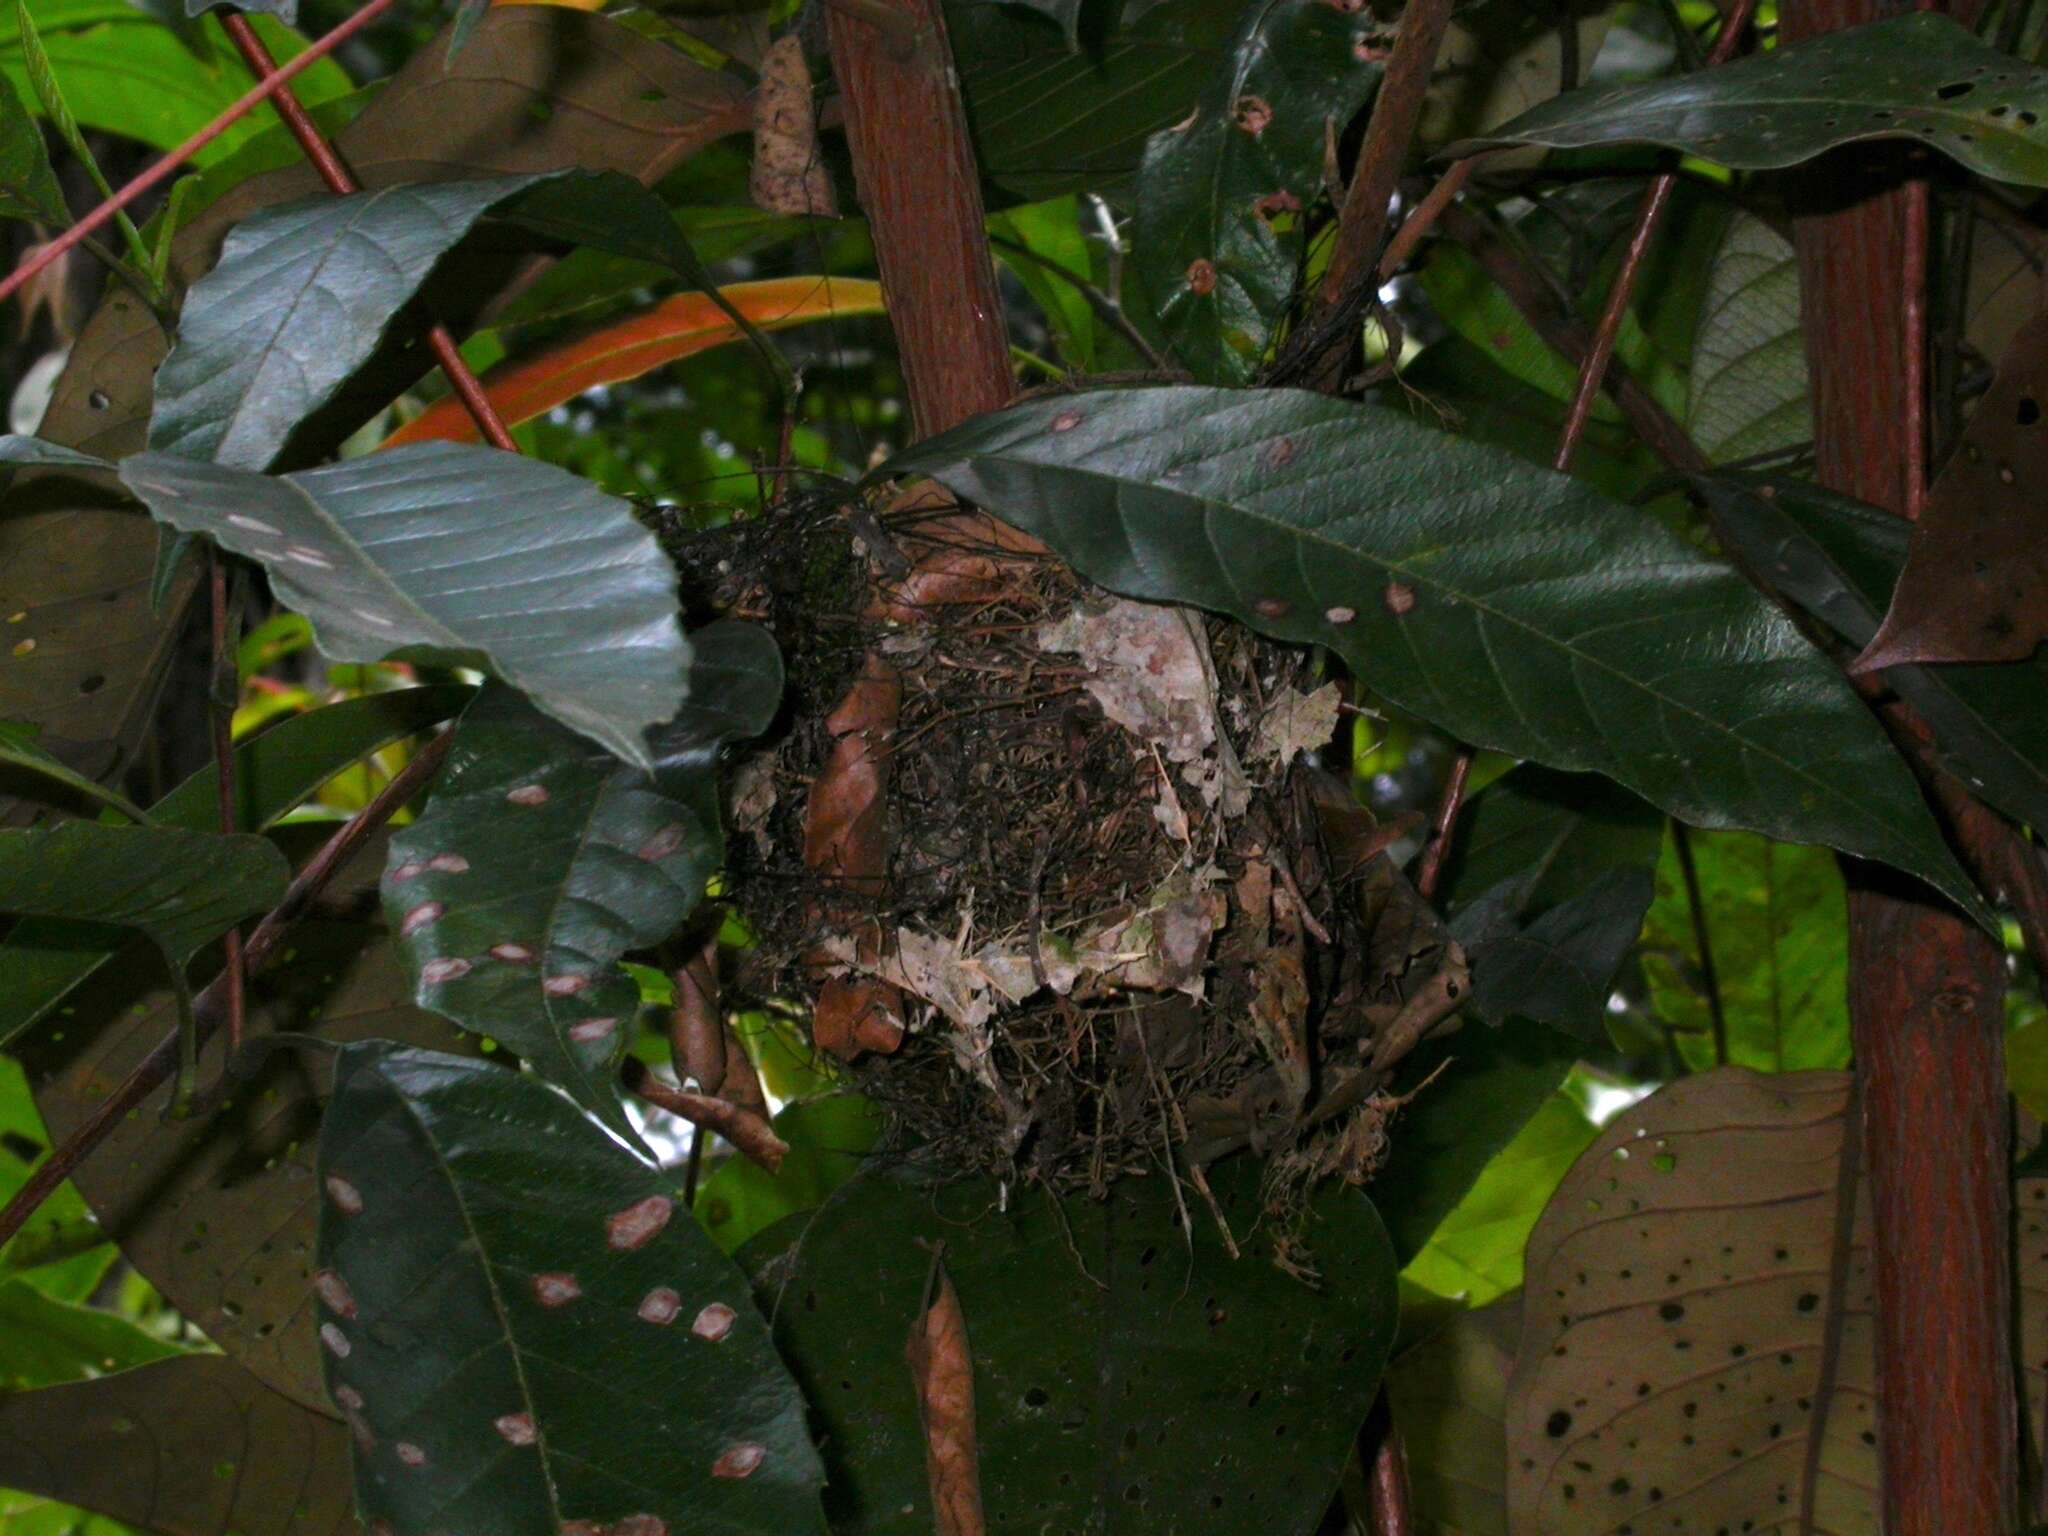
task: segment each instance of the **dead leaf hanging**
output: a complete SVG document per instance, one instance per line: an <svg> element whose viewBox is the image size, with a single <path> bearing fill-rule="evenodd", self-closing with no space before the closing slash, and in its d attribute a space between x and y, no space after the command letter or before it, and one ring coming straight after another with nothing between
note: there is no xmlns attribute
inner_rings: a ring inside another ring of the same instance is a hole
<svg viewBox="0 0 2048 1536"><path fill-rule="evenodd" d="M981 1536L985 1533L975 1423L973 1368L962 1307L942 1262L935 1261L925 1309L913 1326L906 1349L926 1438L926 1452L936 1536Z"/></svg>

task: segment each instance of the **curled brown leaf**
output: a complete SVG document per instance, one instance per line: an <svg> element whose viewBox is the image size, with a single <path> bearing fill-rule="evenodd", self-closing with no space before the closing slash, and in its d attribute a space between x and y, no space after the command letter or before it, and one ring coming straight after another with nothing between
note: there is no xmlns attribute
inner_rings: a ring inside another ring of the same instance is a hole
<svg viewBox="0 0 2048 1536"><path fill-rule="evenodd" d="M960 1300L941 1263L935 1262L926 1307L911 1329L906 1351L925 1433L927 1464L936 1536L984 1536L985 1530L979 1475L972 1359Z"/></svg>

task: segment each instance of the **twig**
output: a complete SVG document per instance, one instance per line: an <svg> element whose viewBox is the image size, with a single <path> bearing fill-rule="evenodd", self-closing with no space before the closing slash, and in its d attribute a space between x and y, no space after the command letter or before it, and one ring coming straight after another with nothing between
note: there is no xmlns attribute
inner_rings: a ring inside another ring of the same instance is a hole
<svg viewBox="0 0 2048 1536"><path fill-rule="evenodd" d="M1417 881L1417 892L1425 902L1433 901L1464 798L1475 753L1470 746L1461 746L1454 761L1434 818L1431 837L1424 854Z"/></svg>
<svg viewBox="0 0 2048 1536"><path fill-rule="evenodd" d="M1172 362L1159 352L1130 319L1120 303L1089 280L1057 261L1043 256L1023 245L999 236L990 236L991 244L1014 255L1021 255L1075 288L1102 319L1118 331L1146 361L1148 367L1157 372L1173 372Z"/></svg>
<svg viewBox="0 0 2048 1536"><path fill-rule="evenodd" d="M476 424L483 439L502 451L518 453L517 444L473 371L469 368L447 326L436 324L428 331L427 342L448 383ZM327 186L338 195L354 194L360 187L317 126L289 90L280 90L271 98L278 115ZM276 71L275 61L246 18L233 10L218 13L222 28L253 71L262 77Z"/></svg>
<svg viewBox="0 0 2048 1536"><path fill-rule="evenodd" d="M1659 229L1677 183L1676 171L1665 171L1654 178L1643 198L1623 261L1612 284L1592 341L1580 366L1576 390L1568 408L1554 461L1555 470L1568 472L1607 371L1645 259ZM1757 0L1734 0L1707 61L1708 68L1726 61L1738 46L1754 12Z"/></svg>
<svg viewBox="0 0 2048 1536"><path fill-rule="evenodd" d="M1436 222L1443 210L1457 195L1478 166L1497 152L1487 151L1455 162L1418 202L1389 241L1378 265L1378 278L1383 283L1395 276Z"/></svg>
<svg viewBox="0 0 2048 1536"><path fill-rule="evenodd" d="M1729 1064L1728 1039L1723 1002L1712 952L1703 899L1688 827L1685 823L1674 818L1672 822L1674 844L1686 891L1698 953L1701 979L1709 1009L1716 1066L1725 1066Z"/></svg>
<svg viewBox="0 0 2048 1536"><path fill-rule="evenodd" d="M219 831L229 837L240 829L236 788L233 722L239 675L233 641L228 558L217 546L210 553L210 583L212 671L209 703L213 757L215 761ZM243 1040L246 1007L244 957L239 926L231 926L223 937L226 1024L230 1051L239 1050Z"/></svg>
<svg viewBox="0 0 2048 1536"><path fill-rule="evenodd" d="M247 973L259 971L275 951L286 931L312 904L370 836L429 781L446 758L454 733L445 730L420 749L369 805L340 828L295 877L281 902L263 919L244 946L243 957ZM182 1030L168 1034L67 1139L34 1171L0 1212L0 1245L4 1245L104 1139L178 1070ZM202 1046L223 1021L226 1000L224 978L216 978L194 1001L192 1012L194 1038Z"/></svg>
<svg viewBox="0 0 2048 1536"><path fill-rule="evenodd" d="M758 1113L724 1099L672 1087L654 1077L645 1064L629 1056L622 1073L626 1087L642 1099L701 1128L723 1137L744 1155L771 1173L777 1172L790 1147L775 1132L769 1121Z"/></svg>
<svg viewBox="0 0 2048 1536"><path fill-rule="evenodd" d="M0 303L8 298L38 274L175 171L296 76L325 57L388 10L395 0L369 0L368 4L285 65L265 74L252 88L194 134L133 179L62 234L42 247L0 283Z"/></svg>
<svg viewBox="0 0 2048 1536"><path fill-rule="evenodd" d="M1414 135L1452 10L1451 0L1409 0L1371 111L1364 142L1342 206L1328 266L1317 296L1318 315L1326 321L1356 306L1360 287L1371 284L1376 255L1384 237L1394 189ZM1327 341L1307 371L1321 382L1341 372L1350 337L1348 327Z"/></svg>
<svg viewBox="0 0 2048 1536"><path fill-rule="evenodd" d="M1372 1451L1368 1488L1370 1528L1376 1536L1415 1536L1417 1529L1414 1519L1404 1444L1391 1418L1390 1404L1383 1395L1382 1431Z"/></svg>

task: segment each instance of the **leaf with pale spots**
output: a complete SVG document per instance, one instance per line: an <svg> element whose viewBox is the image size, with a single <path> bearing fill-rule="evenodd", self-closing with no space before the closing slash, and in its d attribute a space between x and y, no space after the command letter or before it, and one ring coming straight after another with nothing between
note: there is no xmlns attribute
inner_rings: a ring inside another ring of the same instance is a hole
<svg viewBox="0 0 2048 1536"><path fill-rule="evenodd" d="M661 766L653 776L623 766L504 690L489 690L465 716L447 769L424 816L394 837L383 885L384 907L404 962L418 979L418 1001L472 1031L499 1040L630 1141L638 1141L619 1103L616 1072L639 1007L638 987L618 963L627 950L656 944L673 932L692 911L723 854L711 773L719 743L766 728L780 694L780 657L764 630L720 623L695 635L688 705L650 744Z"/></svg>
<svg viewBox="0 0 2048 1536"><path fill-rule="evenodd" d="M825 1495L835 1528L868 1536L931 1536L935 1523L917 1386L905 1365L905 1337L924 1312L932 1246L940 1244L971 1342L980 1488L994 1529L1020 1528L1111 1536L1242 1536L1246 1531L1309 1532L1327 1510L1391 1348L1397 1313L1394 1253L1374 1207L1354 1188L1324 1186L1299 1223L1276 1224L1262 1209L1259 1163L1241 1157L1212 1166L1208 1178L1243 1253L1231 1258L1209 1212L1190 1189L1191 1232L1166 1177L1123 1178L1103 1200L1001 1192L991 1179L927 1184L906 1168L872 1168L844 1186L809 1220L768 1230L741 1257L751 1272L779 1278L762 1294L784 1352L811 1400L831 1476ZM1313 1286L1275 1266L1277 1239L1290 1262L1317 1275ZM803 1233L787 1263L755 1263L789 1242L793 1225Z"/></svg>
<svg viewBox="0 0 2048 1536"><path fill-rule="evenodd" d="M1148 143L1138 183L1132 271L1171 350L1201 381L1244 385L1254 376L1292 296L1304 244L1304 208L1318 197L1327 123L1340 132L1370 97L1380 78L1385 44L1369 11L1313 0L1267 0L1248 9L1228 55L1188 121L1156 132Z"/></svg>
<svg viewBox="0 0 2048 1536"><path fill-rule="evenodd" d="M926 473L1048 543L1092 580L1128 596L1218 609L1278 639L1331 646L1371 690L1462 740L1558 768L1602 772L1685 821L1843 849L1917 873L1980 915L1984 908L1944 842L1909 770L1837 668L1730 566L1705 558L1635 510L1499 449L1429 428L1405 411L1286 391L1149 388L1038 400L975 420L901 454L878 474Z"/></svg>
<svg viewBox="0 0 2048 1536"><path fill-rule="evenodd" d="M617 1536L822 1536L821 1467L805 1431L803 1403L736 1268L692 1220L671 1219L677 1195L659 1170L619 1145L558 1091L528 1075L480 1061L368 1042L343 1051L319 1152L330 1195L321 1214L319 1296L329 1389L350 1425L360 1515L400 1536L467 1530L521 1536L587 1531ZM354 1198L331 1198L337 1180Z"/></svg>
<svg viewBox="0 0 2048 1536"><path fill-rule="evenodd" d="M312 620L318 647L333 661L398 659L480 667L520 689L548 714L630 762L652 766L647 732L676 716L691 654L680 625L674 567L627 503L564 471L511 453L429 442L279 478L154 452L121 460L121 479L159 519L185 532L201 533L265 566L277 599Z"/></svg>

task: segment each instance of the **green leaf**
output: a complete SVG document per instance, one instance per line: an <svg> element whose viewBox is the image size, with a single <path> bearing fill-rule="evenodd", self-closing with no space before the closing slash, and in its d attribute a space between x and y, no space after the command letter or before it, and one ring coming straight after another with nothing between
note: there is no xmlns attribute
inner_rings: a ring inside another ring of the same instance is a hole
<svg viewBox="0 0 2048 1536"><path fill-rule="evenodd" d="M1752 560L1774 584L1860 650L1875 634L1903 565L1910 525L1890 514L1790 479L1759 483L1721 477L1697 483L1717 514L1717 529ZM1898 666L1885 669L1884 680L1933 727L1937 758L1985 800L2023 824L2048 827L2048 714L2039 705L2048 677L2048 657L2023 662L1981 665Z"/></svg>
<svg viewBox="0 0 2048 1536"><path fill-rule="evenodd" d="M1846 1067L1850 1058L1847 1006L1847 910L1840 866L1825 850L1788 845L1741 833L1697 834L1690 839L1728 1042L1728 1064L1775 1072ZM1657 893L1644 935L1643 969L1657 1016L1677 1031L1677 1046L1690 1066L1699 1070L1716 1065L1713 1027L1692 913L1674 842L1657 873Z"/></svg>
<svg viewBox="0 0 2048 1536"><path fill-rule="evenodd" d="M488 1530L495 1536L554 1536L578 1520L613 1528L744 1533L824 1532L817 1496L823 1473L805 1431L804 1407L735 1268L686 1214L672 1220L674 1193L658 1171L620 1147L553 1088L500 1066L370 1042L343 1051L321 1141L320 1293L330 1389L357 1427L355 1463L359 1513L408 1536L446 1529Z"/></svg>
<svg viewBox="0 0 2048 1536"><path fill-rule="evenodd" d="M1473 970L1473 1005L1482 1019L1497 1024L1516 1014L1597 1038L1614 978L1634 943L1650 900L1665 819L1636 797L1595 775L1566 775L1525 763L1472 798L1446 869L1445 897L1454 935L1465 948Z"/></svg>
<svg viewBox="0 0 2048 1536"><path fill-rule="evenodd" d="M459 685L439 685L364 696L291 718L236 748L236 786L241 830L265 831L332 777L366 755L459 712L475 691ZM120 953L123 945L87 925L55 919L24 919L0 941L0 1046L48 1014L65 996ZM211 766L193 775L153 807L152 815L159 825L199 832L216 827L219 815L215 774Z"/></svg>
<svg viewBox="0 0 2048 1536"><path fill-rule="evenodd" d="M1676 149L1737 169L1760 170L1792 166L1847 142L1904 137L1941 152L1991 180L2048 186L2048 74L1989 46L1953 20L1931 13L1918 13L1838 31L1721 66L1664 80L1573 91L1535 108L1498 129L1449 147L1445 156L1465 155L1489 146L1529 144L1571 149L1644 142Z"/></svg>
<svg viewBox="0 0 2048 1536"><path fill-rule="evenodd" d="M1372 1185L1375 1203L1384 1217L1400 1264L1411 1263L1494 1161L1551 1099L1578 1061L1584 1047L1578 1041L1539 1024L1520 1020L1498 1027L1467 1023L1448 1036L1427 1041L1405 1060L1395 1087L1402 1093L1424 1090L1404 1108L1385 1163Z"/></svg>
<svg viewBox="0 0 2048 1536"><path fill-rule="evenodd" d="M39 467L107 472L114 468L109 460L37 437L11 433L0 437L0 465L9 466L3 473L10 479L14 467Z"/></svg>
<svg viewBox="0 0 2048 1536"><path fill-rule="evenodd" d="M1462 1313L1393 1361L1385 1382L1390 1408L1405 1450L1418 1536L1507 1536L1505 1429L1509 1375L1521 1326L1521 1299L1510 1297L1480 1311Z"/></svg>
<svg viewBox="0 0 2048 1536"><path fill-rule="evenodd" d="M0 1396L0 1483L110 1515L159 1536L287 1536L348 1530L350 1520L346 1432L336 1420L271 1392L246 1372L220 1356L191 1353L99 1379Z"/></svg>
<svg viewBox="0 0 2048 1536"><path fill-rule="evenodd" d="M1007 3L1020 5L1045 17L1059 27L1069 50L1079 50L1078 28L1084 0L1007 0Z"/></svg>
<svg viewBox="0 0 2048 1536"><path fill-rule="evenodd" d="M628 504L560 470L516 455L450 443L412 445L280 478L158 453L137 454L121 462L122 479L160 519L264 563L277 599L312 619L321 650L332 660L366 662L395 658L485 667L532 698L546 712L630 762L652 765L644 733L676 714L691 653L678 621L674 567Z"/></svg>
<svg viewBox="0 0 2048 1536"><path fill-rule="evenodd" d="M28 113L11 82L0 75L0 217L17 218L60 227L70 224L70 213L52 167L39 125Z"/></svg>
<svg viewBox="0 0 2048 1536"><path fill-rule="evenodd" d="M197 17L213 11L230 8L246 12L271 15L287 26L296 25L298 0L184 0L187 17Z"/></svg>
<svg viewBox="0 0 2048 1536"><path fill-rule="evenodd" d="M149 825L153 818L116 791L78 774L36 745L40 727L21 723L0 721L0 764L22 768L61 784L116 811L138 825Z"/></svg>
<svg viewBox="0 0 2048 1536"><path fill-rule="evenodd" d="M506 1044L542 1076L562 1086L629 1143L638 1140L619 1103L616 1071L638 1012L638 988L617 963L628 949L654 945L675 931L698 902L723 853L711 770L721 742L765 729L780 699L781 660L765 630L730 623L699 631L687 709L653 744L662 766L653 779L582 742L507 692L489 692L465 715L453 757L424 816L394 836L383 886L384 907L421 1005Z"/></svg>
<svg viewBox="0 0 2048 1536"><path fill-rule="evenodd" d="M115 1313L52 1299L25 1279L0 1279L0 1390L9 1393L91 1378L183 1354L184 1350Z"/></svg>
<svg viewBox="0 0 2048 1536"><path fill-rule="evenodd" d="M1329 123L1339 134L1370 97L1382 73L1378 61L1361 57L1359 17L1323 0L1263 0L1247 9L1226 63L1202 94L1194 116L1151 137L1141 167L1132 245L1132 273L1146 289L1160 328L1178 358L1203 382L1244 384L1255 375L1292 296L1304 242L1304 209L1317 198Z"/></svg>
<svg viewBox="0 0 2048 1536"><path fill-rule="evenodd" d="M68 1180L37 1208L14 1239L0 1250L0 1272L30 1274L37 1289L52 1299L82 1304L94 1294L117 1255L110 1238L101 1233L99 1242L86 1247L83 1235L97 1224L78 1189ZM22 1065L11 1057L0 1056L0 1198L11 1198L48 1155L50 1137L37 1110Z"/></svg>
<svg viewBox="0 0 2048 1536"><path fill-rule="evenodd" d="M85 822L0 833L0 912L107 924L140 930L176 968L231 925L274 906L284 893L289 871L280 854L261 837L199 833L170 827L110 826Z"/></svg>
<svg viewBox="0 0 2048 1536"><path fill-rule="evenodd" d="M1056 269L1089 278L1091 265L1089 242L1081 231L1078 199L1070 195L991 214L987 221L996 254L1043 311L1065 360L1084 373L1095 369L1095 314L1086 296Z"/></svg>
<svg viewBox="0 0 2048 1536"><path fill-rule="evenodd" d="M1183 119L1221 63L1243 10L1236 0L1162 0L1102 46L1075 52L1058 29L1007 0L951 0L944 8L980 169L988 180L1030 202L1081 191L1110 192L1136 173L1150 135Z"/></svg>
<svg viewBox="0 0 2048 1536"><path fill-rule="evenodd" d="M1810 441L1813 437L1803 336L1800 328L1798 263L1792 243L1756 216L1740 212L1732 219L1714 259L1691 366L1690 398L1684 419L1689 432L1710 460L1718 463L1745 459Z"/></svg>
<svg viewBox="0 0 2048 1536"><path fill-rule="evenodd" d="M1839 672L1764 598L1728 568L1700 557L1652 522L1574 481L1426 427L1401 412L1286 391L1146 389L1039 400L970 422L896 457L882 473L926 473L1046 541L1091 579L1130 596L1215 608L1281 640L1330 645L1374 691L1462 740L1562 769L1602 771L1681 819L1840 847L1914 872L1981 912L1903 762Z"/></svg>
<svg viewBox="0 0 2048 1536"><path fill-rule="evenodd" d="M1122 1178L1104 1201L1072 1196L1056 1207L1044 1190L977 1180L930 1186L904 1170L870 1170L842 1189L807 1226L784 1282L763 1299L815 1413L828 1466L827 1505L835 1528L871 1536L925 1536L933 1529L922 1436L902 1344L920 1306L933 1248L941 1243L972 1347L981 1485L989 1511L1025 1511L1031 1530L1216 1536L1312 1530L1326 1508L1391 1346L1398 1311L1391 1252L1373 1207L1355 1189L1326 1189L1291 1242L1291 1258L1320 1272L1314 1289L1272 1264L1276 1232L1261 1217L1259 1165L1242 1158L1215 1165L1209 1177L1245 1253L1229 1259L1208 1210L1189 1192L1192 1230L1183 1229L1167 1177Z"/></svg>
<svg viewBox="0 0 2048 1536"><path fill-rule="evenodd" d="M700 1186L694 1209L699 1220L724 1252L733 1253L760 1233L793 1214L815 1209L858 1172L885 1128L881 1113L861 1095L846 1093L789 1105L773 1116L776 1133L790 1148L774 1174L743 1156L731 1156Z"/></svg>
<svg viewBox="0 0 2048 1536"><path fill-rule="evenodd" d="M256 471L270 468L295 428L329 399L375 353L387 327L440 261L493 207L536 184L534 175L394 187L345 197L327 196L259 211L233 228L214 270L194 284L182 307L177 341L158 372L149 446L155 451Z"/></svg>

